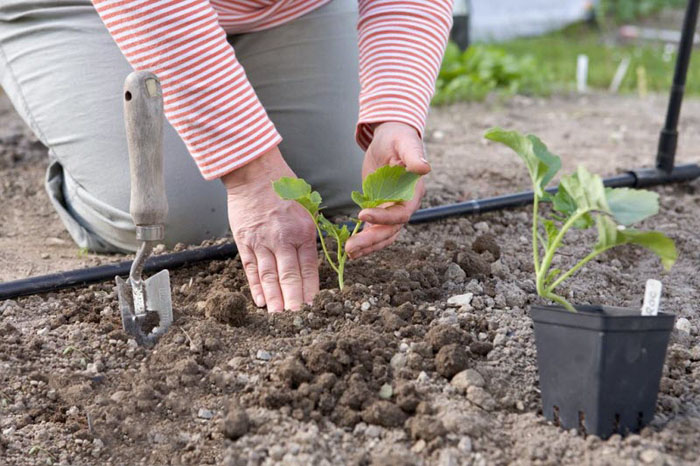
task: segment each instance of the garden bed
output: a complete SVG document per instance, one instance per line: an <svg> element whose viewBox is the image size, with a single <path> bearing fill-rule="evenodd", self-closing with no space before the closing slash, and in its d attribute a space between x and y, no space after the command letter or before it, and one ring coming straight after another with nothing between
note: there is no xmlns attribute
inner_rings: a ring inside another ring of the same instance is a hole
<svg viewBox="0 0 700 466"><path fill-rule="evenodd" d="M296 313L269 315L253 307L239 262L234 258L171 272L175 323L152 351L136 347L122 334L113 283L0 303L0 457L10 464L61 462L73 464L349 464L689 464L700 461L696 443L700 430L700 328L696 315L700 294L700 236L700 183L660 188L662 212L644 225L666 232L676 240L681 257L670 273L664 275L658 261L635 247L609 253L562 291L577 302L640 307L645 279L661 277L666 289L662 308L690 321L672 334L655 420L639 434L602 440L561 430L542 418L532 323L525 309L537 301L531 265L529 214L523 209L409 227L395 246L348 265L345 291L339 292L331 269L322 267L322 291L313 306ZM516 100L501 107L459 105L435 111L427 138L435 167L426 206L528 186L519 165L505 152L483 144L479 136L490 125L516 126L541 135L555 152L581 157L605 174L650 158L663 104L615 98L618 107L596 95L583 104L567 97L546 101ZM2 166L1 176L26 174L12 182L34 186L40 158ZM697 121L698 102L690 102L689 121ZM3 193L13 204L20 198Z"/></svg>

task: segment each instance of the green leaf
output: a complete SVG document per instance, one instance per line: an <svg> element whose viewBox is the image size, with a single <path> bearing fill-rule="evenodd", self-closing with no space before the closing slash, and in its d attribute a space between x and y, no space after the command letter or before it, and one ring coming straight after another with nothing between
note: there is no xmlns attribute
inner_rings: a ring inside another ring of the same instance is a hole
<svg viewBox="0 0 700 466"><path fill-rule="evenodd" d="M619 245L628 244L635 244L644 247L657 255L661 261L666 270L670 269L677 259L678 255L674 241L664 234L656 231L642 231L618 226L612 219L604 215L600 215L596 217L599 236L598 242L595 247L597 251L603 251Z"/></svg>
<svg viewBox="0 0 700 466"><path fill-rule="evenodd" d="M341 249L347 241L351 234L346 225L344 224L340 227L339 227L324 217L323 214L318 214L318 221L320 229L324 232L330 237L336 240L340 245Z"/></svg>
<svg viewBox="0 0 700 466"><path fill-rule="evenodd" d="M530 174L534 192L540 197L544 197L547 184L551 181L561 167L561 159L549 151L544 143L540 139L533 135L523 135L516 131L507 131L500 128L492 128L486 132L485 138L506 145L515 151L525 163Z"/></svg>
<svg viewBox="0 0 700 466"><path fill-rule="evenodd" d="M353 192L352 197L353 201L363 209L376 207L382 204L390 202L401 202L411 200L414 195L416 183L417 183L421 175L409 172L402 166L385 166L378 169L366 177L363 182L363 193Z"/></svg>
<svg viewBox="0 0 700 466"><path fill-rule="evenodd" d="M280 198L287 200L292 200L297 202L303 206L314 218L318 212L322 199L319 193L312 190L311 186L303 179L291 177L283 177L273 183L273 188Z"/></svg>
<svg viewBox="0 0 700 466"><path fill-rule="evenodd" d="M553 206L555 210L565 215L567 218L584 211L591 212L610 212L602 179L597 175L591 173L580 165L577 172L571 175L563 176L553 201ZM593 226L594 222L592 215L586 213L574 223L574 227L584 229Z"/></svg>
<svg viewBox="0 0 700 466"><path fill-rule="evenodd" d="M659 197L657 193L645 190L638 190L627 188L607 188L605 192L608 205L613 216L618 223L627 226L641 221L658 213L659 209Z"/></svg>

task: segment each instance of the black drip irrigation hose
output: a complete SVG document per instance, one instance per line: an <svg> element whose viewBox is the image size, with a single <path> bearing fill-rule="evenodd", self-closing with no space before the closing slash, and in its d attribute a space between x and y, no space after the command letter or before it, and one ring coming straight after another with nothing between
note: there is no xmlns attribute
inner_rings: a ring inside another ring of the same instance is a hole
<svg viewBox="0 0 700 466"><path fill-rule="evenodd" d="M116 276L128 276L132 261L117 263L28 278L4 283L0 283L0 300L10 299L23 296L56 291L63 289L111 280ZM436 221L450 217L472 215L528 205L533 202L533 191L527 191L520 193L474 200L465 202L423 209L416 212L408 223L415 224ZM173 269L194 264L198 262L214 260L222 260L234 257L238 252L234 243L218 245L194 249L151 257L146 261L144 271L149 274L165 269ZM630 172L604 179L604 184L609 187L632 187L649 186L693 180L700 177L700 166L693 164L676 166L670 174L660 169L644 169ZM557 188L551 188L547 191L554 192Z"/></svg>

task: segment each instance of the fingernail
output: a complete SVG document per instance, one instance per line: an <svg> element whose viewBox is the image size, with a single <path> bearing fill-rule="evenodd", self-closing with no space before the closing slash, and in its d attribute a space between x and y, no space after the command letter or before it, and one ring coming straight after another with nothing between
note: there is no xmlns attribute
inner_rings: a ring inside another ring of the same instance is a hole
<svg viewBox="0 0 700 466"><path fill-rule="evenodd" d="M429 165L429 162L423 157L421 157L420 160L424 163L428 165Z"/></svg>
<svg viewBox="0 0 700 466"><path fill-rule="evenodd" d="M264 298L260 295L255 295L254 297L254 301L257 307L262 307L265 305L264 300Z"/></svg>
<svg viewBox="0 0 700 466"><path fill-rule="evenodd" d="M367 222L371 223L375 222L375 218L371 215L364 215L363 217L365 222Z"/></svg>

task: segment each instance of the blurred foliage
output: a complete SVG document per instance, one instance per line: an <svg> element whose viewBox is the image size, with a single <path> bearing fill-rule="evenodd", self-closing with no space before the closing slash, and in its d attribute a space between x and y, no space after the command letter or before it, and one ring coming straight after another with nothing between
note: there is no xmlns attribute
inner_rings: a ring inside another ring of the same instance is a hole
<svg viewBox="0 0 700 466"><path fill-rule="evenodd" d="M508 53L502 48L494 46L477 44L470 46L465 52L461 52L456 44L450 42L447 47L436 85L436 92L432 104L441 104L464 100L473 101L483 100L489 94L495 92L507 95L518 94L546 94L549 88L547 77L531 55L524 54L517 56Z"/></svg>
<svg viewBox="0 0 700 466"><path fill-rule="evenodd" d="M647 16L667 8L676 8L683 7L687 4L687 0L600 0L599 7L599 11L603 17L609 17L620 22L625 22L634 20L641 17Z"/></svg>
<svg viewBox="0 0 700 466"><path fill-rule="evenodd" d="M608 88L623 57L630 57L630 65L619 91L623 93L638 92L637 68L643 68L646 74L647 86L650 92L668 93L671 85L676 57L676 45L667 47L664 43L645 42L622 44L607 40L598 31L585 24L578 24L557 32L538 37L517 39L499 44L507 53L516 56L530 55L538 63L542 63L551 78L551 81L558 91L570 91L575 89L577 55L584 54L589 57L589 71L588 84L591 88L604 90ZM694 55L690 64L686 88L687 95L700 95L700 60Z"/></svg>

